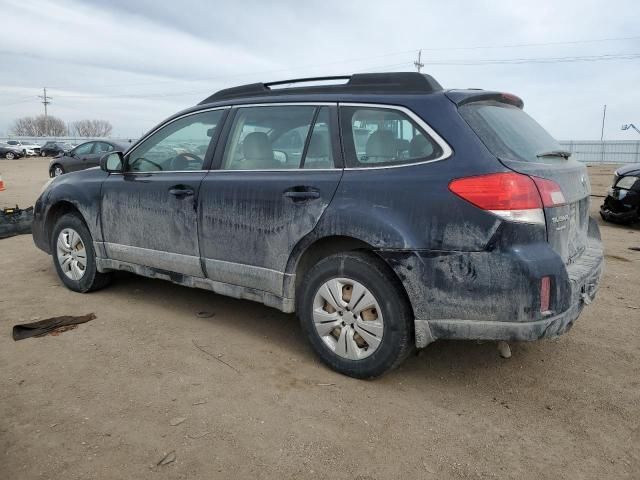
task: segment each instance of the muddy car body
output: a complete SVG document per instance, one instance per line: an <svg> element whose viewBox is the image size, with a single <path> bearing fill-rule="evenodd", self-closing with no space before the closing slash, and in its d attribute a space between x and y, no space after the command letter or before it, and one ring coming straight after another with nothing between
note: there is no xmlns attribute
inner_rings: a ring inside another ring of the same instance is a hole
<svg viewBox="0 0 640 480"><path fill-rule="evenodd" d="M600 209L601 216L604 220L616 223L625 224L631 224L640 222L640 164L631 164L620 168L615 171L613 183Z"/></svg>
<svg viewBox="0 0 640 480"><path fill-rule="evenodd" d="M315 352L331 367L358 378L378 375L400 363L413 346L424 347L437 339L533 340L565 333L596 293L602 268L602 248L597 224L589 217L589 185L585 167L559 152L557 143L522 110L522 100L511 95L477 90L445 90L430 76L410 73L352 75L346 84L277 89L278 84L256 84L220 91L195 107L171 117L140 140L125 154L105 155L99 168L56 177L36 203L33 234L36 245L52 254L60 277L72 290L87 291L104 285L109 271L123 270L260 302L287 312L296 312ZM199 134L179 135L197 120Z"/></svg>

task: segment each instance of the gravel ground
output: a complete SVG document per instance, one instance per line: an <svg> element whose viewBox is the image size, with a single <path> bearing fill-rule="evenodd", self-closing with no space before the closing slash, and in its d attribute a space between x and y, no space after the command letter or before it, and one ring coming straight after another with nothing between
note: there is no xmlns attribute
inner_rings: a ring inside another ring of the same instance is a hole
<svg viewBox="0 0 640 480"><path fill-rule="evenodd" d="M601 224L607 257L606 274L598 297L566 336L534 343L512 344L512 359L499 358L494 344L439 341L410 359L399 369L376 381L358 381L333 373L318 362L304 342L295 317L257 304L124 274L108 289L86 295L73 293L62 286L47 255L35 248L29 235L0 240L0 478L5 479L62 479L297 478L368 479L405 478L640 479L640 274L640 253L627 248L640 245L640 230ZM47 159L0 161L7 191L0 193L0 206L32 204L47 176ZM94 312L98 318L62 334L15 342L10 338L13 324L59 315L80 315ZM614 167L590 167L594 194L604 194ZM595 216L602 199L594 197L592 209ZM200 310L215 314L210 318L197 317Z"/></svg>

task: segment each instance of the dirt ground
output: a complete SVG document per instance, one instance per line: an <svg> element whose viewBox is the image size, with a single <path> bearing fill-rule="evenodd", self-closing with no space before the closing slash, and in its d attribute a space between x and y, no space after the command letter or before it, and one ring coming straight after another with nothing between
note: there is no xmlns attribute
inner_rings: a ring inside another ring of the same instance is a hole
<svg viewBox="0 0 640 480"><path fill-rule="evenodd" d="M333 373L318 362L303 340L296 318L252 302L235 300L165 282L121 274L110 288L83 296L65 289L57 278L50 258L35 247L29 235L0 240L0 479L156 479L277 478L388 479L393 478L640 479L640 253L627 248L640 245L640 230L600 223L607 256L606 273L597 300L585 310L571 332L557 339L512 345L513 358L500 359L493 343L438 341L383 378L373 381L358 381ZM0 205L31 206L47 176L47 159L0 160L0 172L8 187L0 196ZM58 315L80 315L94 312L98 318L59 335L13 342L10 329L15 324ZM589 167L594 194L604 195L614 167ZM603 198L593 197L594 217ZM200 311L215 313L211 318L197 317ZM157 466L167 453L169 464Z"/></svg>

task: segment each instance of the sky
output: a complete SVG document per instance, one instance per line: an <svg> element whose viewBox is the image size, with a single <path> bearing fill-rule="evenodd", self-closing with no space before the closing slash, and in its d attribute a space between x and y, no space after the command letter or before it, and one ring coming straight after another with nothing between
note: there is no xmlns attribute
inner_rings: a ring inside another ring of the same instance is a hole
<svg viewBox="0 0 640 480"><path fill-rule="evenodd" d="M514 93L524 99L525 110L559 140L591 140L600 139L603 105L607 105L604 139L640 140L640 135L631 130L621 131L621 124L635 123L640 129L640 8L637 1L541 0L445 1L435 0L353 1L340 0L306 1L97 0L81 2L73 0L0 0L0 138L10 133L14 119L43 113L42 88L52 97L48 112L68 122L89 118L110 120L114 137L138 137L171 114L195 104L221 88L260 81L360 72L414 71L418 50L422 49L423 72L433 75L445 88L480 88Z"/></svg>

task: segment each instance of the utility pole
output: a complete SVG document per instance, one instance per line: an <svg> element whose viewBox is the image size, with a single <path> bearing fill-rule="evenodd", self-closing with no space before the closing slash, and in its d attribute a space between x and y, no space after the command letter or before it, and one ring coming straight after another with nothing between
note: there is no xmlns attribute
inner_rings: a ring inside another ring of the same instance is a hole
<svg viewBox="0 0 640 480"><path fill-rule="evenodd" d="M47 91L45 86L43 89L43 96L38 96L44 100L42 102L44 106L45 124L45 135L43 136L48 136L48 113L47 106L52 98L53 97L47 96Z"/></svg>
<svg viewBox="0 0 640 480"><path fill-rule="evenodd" d="M601 129L601 143L603 140L604 130L606 114L607 105L605 104L603 108L602 126Z"/></svg>
<svg viewBox="0 0 640 480"><path fill-rule="evenodd" d="M422 67L424 67L424 65L425 64L421 63L421 50L418 51L418 56L417 61L414 62L414 64L418 72L420 72Z"/></svg>

